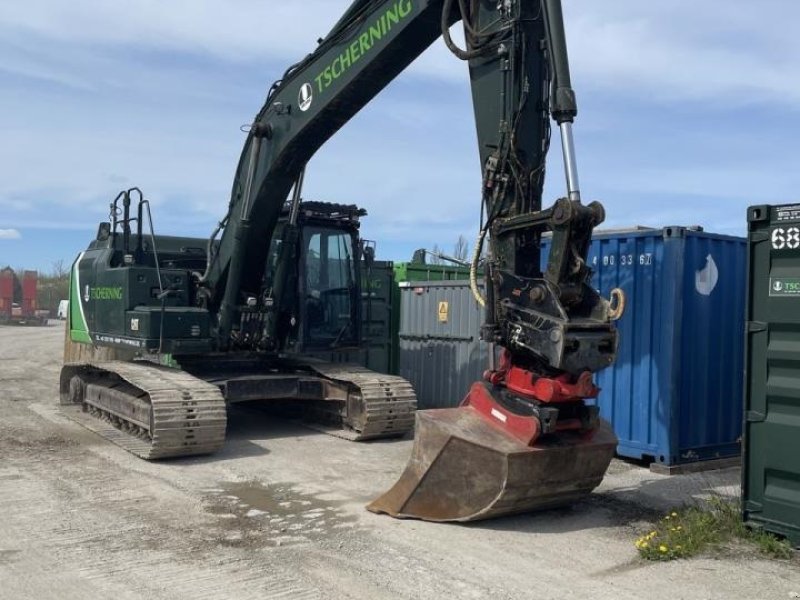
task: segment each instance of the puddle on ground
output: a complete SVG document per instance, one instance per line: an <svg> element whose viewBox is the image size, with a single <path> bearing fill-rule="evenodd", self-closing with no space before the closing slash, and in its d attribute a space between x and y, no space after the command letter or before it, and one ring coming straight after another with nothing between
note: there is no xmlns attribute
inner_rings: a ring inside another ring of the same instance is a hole
<svg viewBox="0 0 800 600"><path fill-rule="evenodd" d="M342 503L320 499L297 491L286 485L264 485L258 482L223 483L213 489L207 490L209 503L205 511L218 516L220 529L219 544L236 547L279 546L299 543L327 537L355 522L355 517L344 514L340 509Z"/></svg>

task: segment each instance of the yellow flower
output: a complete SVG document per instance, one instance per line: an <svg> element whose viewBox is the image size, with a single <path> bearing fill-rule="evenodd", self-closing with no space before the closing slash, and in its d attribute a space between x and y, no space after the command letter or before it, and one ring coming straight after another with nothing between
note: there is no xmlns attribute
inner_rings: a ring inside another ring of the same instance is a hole
<svg viewBox="0 0 800 600"><path fill-rule="evenodd" d="M676 529L677 531L681 531L682 530L682 526L678 526Z"/></svg>
<svg viewBox="0 0 800 600"><path fill-rule="evenodd" d="M665 520L669 520L670 519L670 515L666 515L664 518Z"/></svg>
<svg viewBox="0 0 800 600"><path fill-rule="evenodd" d="M671 515L673 517L678 517L678 514L676 512L672 512Z"/></svg>
<svg viewBox="0 0 800 600"><path fill-rule="evenodd" d="M648 542L643 542L641 546L643 548L647 548L649 546Z"/></svg>
<svg viewBox="0 0 800 600"><path fill-rule="evenodd" d="M668 550L667 546L663 545L660 545L659 547L659 551L663 553L666 553Z"/></svg>

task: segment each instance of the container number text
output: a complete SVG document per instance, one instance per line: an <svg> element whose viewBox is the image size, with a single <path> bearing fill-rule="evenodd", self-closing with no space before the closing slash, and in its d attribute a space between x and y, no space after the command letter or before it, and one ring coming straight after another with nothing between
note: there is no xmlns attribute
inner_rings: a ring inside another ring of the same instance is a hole
<svg viewBox="0 0 800 600"><path fill-rule="evenodd" d="M624 254L616 255L614 254L604 255L600 258L596 256L592 258L592 263L595 267L602 262L602 266L613 266L617 264L621 266L632 266L638 263L641 266L651 266L653 257L652 253L644 253L637 256L633 254Z"/></svg>
<svg viewBox="0 0 800 600"><path fill-rule="evenodd" d="M787 229L780 227L774 229L771 236L772 248L777 250L788 249L795 249L800 248L800 228L796 227L790 227Z"/></svg>

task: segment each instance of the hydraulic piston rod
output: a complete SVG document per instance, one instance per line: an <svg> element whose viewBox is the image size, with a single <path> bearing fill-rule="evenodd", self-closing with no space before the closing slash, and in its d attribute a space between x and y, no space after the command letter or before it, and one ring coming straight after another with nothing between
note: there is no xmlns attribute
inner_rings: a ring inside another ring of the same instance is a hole
<svg viewBox="0 0 800 600"><path fill-rule="evenodd" d="M562 149L569 201L579 201L581 200L575 149L571 121L564 121L560 126Z"/></svg>

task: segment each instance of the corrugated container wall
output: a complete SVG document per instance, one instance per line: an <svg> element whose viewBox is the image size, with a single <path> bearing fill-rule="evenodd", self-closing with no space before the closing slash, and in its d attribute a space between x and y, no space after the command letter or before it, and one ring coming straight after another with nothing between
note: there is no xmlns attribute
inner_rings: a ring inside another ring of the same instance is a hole
<svg viewBox="0 0 800 600"><path fill-rule="evenodd" d="M617 324L621 340L616 365L599 373L601 415L611 423L619 439L618 454L633 458L649 458L666 465L737 455L740 451L746 264L746 241L741 238L710 234L682 227L668 227L663 229L599 233L593 238L588 260L594 271L592 283L606 298L616 286L625 292L627 309ZM543 241L543 265L550 242Z"/></svg>
<svg viewBox="0 0 800 600"><path fill-rule="evenodd" d="M800 547L800 204L779 206L758 206L749 208L749 273L746 376L743 488L743 518L749 525L788 537L794 546Z"/></svg>
<svg viewBox="0 0 800 600"><path fill-rule="evenodd" d="M473 298L467 281L423 282L402 283L400 287L400 320L399 345L400 349L399 374L411 382L416 392L419 409L452 407L460 404L472 383L479 378L488 365L488 344L479 340L479 332L483 319L483 311Z"/></svg>
<svg viewBox="0 0 800 600"><path fill-rule="evenodd" d="M37 287L38 275L36 271L24 271L22 282L22 291L23 289L22 303L23 315L32 317L37 307L36 305Z"/></svg>
<svg viewBox="0 0 800 600"><path fill-rule="evenodd" d="M14 297L14 273L9 269L0 269L0 316L10 316Z"/></svg>
<svg viewBox="0 0 800 600"><path fill-rule="evenodd" d="M401 303L400 285L410 281L420 282L433 281L469 280L469 268L450 264L429 264L414 262L399 262L394 264L394 281L392 306L399 307ZM392 333L392 354L391 373L399 375L399 366L400 344L399 336L401 319L400 311L397 307L393 312L391 325Z"/></svg>

